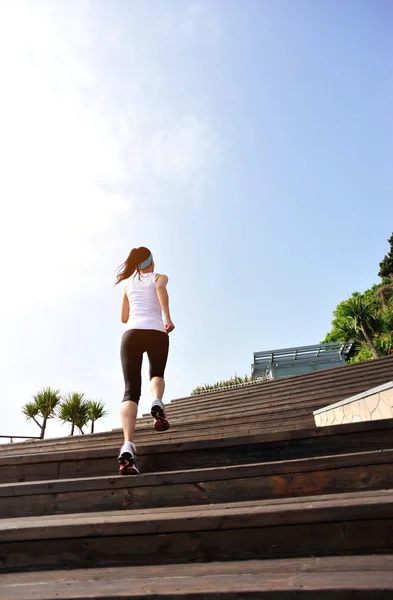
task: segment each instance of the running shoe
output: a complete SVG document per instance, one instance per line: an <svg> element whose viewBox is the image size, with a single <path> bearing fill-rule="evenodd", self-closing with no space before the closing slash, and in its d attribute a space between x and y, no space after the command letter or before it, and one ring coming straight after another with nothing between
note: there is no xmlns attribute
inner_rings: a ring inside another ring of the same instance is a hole
<svg viewBox="0 0 393 600"><path fill-rule="evenodd" d="M118 459L119 465L119 475L132 475L139 474L139 470L137 462L136 451L136 445L130 442L125 442L120 451Z"/></svg>
<svg viewBox="0 0 393 600"><path fill-rule="evenodd" d="M157 399L152 403L151 414L154 420L154 429L158 432L162 432L168 430L170 426L165 412L164 405L161 400Z"/></svg>

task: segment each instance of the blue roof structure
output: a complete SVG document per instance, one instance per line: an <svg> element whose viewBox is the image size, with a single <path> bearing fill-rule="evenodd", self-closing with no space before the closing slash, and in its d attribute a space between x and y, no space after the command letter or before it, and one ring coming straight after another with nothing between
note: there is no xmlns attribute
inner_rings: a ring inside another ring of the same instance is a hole
<svg viewBox="0 0 393 600"><path fill-rule="evenodd" d="M353 342L347 343L332 343L273 350L254 353L254 360L251 370L252 376L259 378L264 378L275 379L293 375L306 373L342 365L345 363L352 348Z"/></svg>

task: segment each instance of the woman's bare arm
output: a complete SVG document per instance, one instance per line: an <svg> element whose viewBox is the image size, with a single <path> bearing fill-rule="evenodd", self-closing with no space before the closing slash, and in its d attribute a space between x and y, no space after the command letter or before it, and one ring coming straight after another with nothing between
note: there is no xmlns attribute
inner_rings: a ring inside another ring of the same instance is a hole
<svg viewBox="0 0 393 600"><path fill-rule="evenodd" d="M125 287L122 300L121 315L121 319L122 323L126 323L128 322L130 309L129 304L129 300L126 292L126 288Z"/></svg>
<svg viewBox="0 0 393 600"><path fill-rule="evenodd" d="M162 309L164 320L165 329L168 334L174 330L175 326L171 319L169 305L169 298L166 286L168 282L168 277L165 275L157 275L156 281L156 285L157 295Z"/></svg>

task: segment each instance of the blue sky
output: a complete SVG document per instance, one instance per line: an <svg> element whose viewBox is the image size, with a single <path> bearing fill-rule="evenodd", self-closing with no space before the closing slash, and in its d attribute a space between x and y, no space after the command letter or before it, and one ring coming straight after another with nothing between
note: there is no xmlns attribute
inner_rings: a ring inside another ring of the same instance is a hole
<svg viewBox="0 0 393 600"><path fill-rule="evenodd" d="M84 391L88 397L104 400L111 415L97 428L104 431L119 426L118 409L123 390L119 358L121 289L113 287L114 272L133 246L145 245L152 249L158 270L170 275L169 291L175 330L171 337L166 400L187 395L196 385L249 372L254 351L320 342L328 330L336 303L378 281L378 264L388 250L387 239L393 231L393 156L392 3L385 1L248 0L115 2L78 0L38 1L17 0L0 6L0 65L3 79L0 112L2 176L0 180L0 260L3 277L0 337L2 434L36 435L36 426L25 423L19 408L42 386L51 385L65 391ZM68 428L51 422L48 435L68 434ZM145 383L140 413L148 411L149 393Z"/></svg>

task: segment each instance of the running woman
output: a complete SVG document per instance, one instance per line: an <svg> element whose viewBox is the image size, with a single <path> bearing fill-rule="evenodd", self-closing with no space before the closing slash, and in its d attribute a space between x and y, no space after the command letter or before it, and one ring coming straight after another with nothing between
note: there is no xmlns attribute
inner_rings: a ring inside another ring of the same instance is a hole
<svg viewBox="0 0 393 600"><path fill-rule="evenodd" d="M171 319L169 308L169 301L167 289L168 277L155 272L155 265L151 251L145 247L133 248L127 259L118 269L116 285L127 279L122 302L121 321L127 325L121 341L121 361L125 385L125 390L120 412L124 438L124 442L118 458L120 466L119 471L120 475L139 474L136 449L133 439L141 391L141 372L143 353L147 353L150 365L150 387L153 397L151 412L154 422L154 429L159 432L166 431L169 427L162 400L165 388L164 375L169 349L169 334L175 327Z"/></svg>

